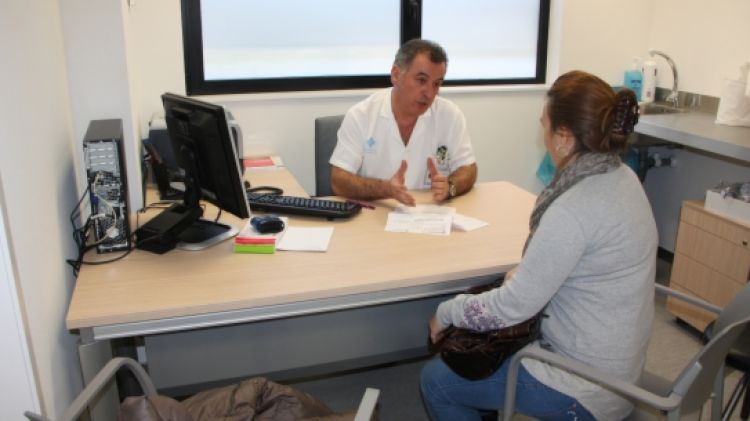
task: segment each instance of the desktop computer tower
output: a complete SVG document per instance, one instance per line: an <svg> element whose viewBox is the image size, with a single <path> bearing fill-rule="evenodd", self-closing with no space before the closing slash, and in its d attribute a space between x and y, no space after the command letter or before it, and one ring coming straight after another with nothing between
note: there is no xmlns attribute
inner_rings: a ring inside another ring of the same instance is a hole
<svg viewBox="0 0 750 421"><path fill-rule="evenodd" d="M84 160L90 199L93 236L98 253L127 250L131 248L131 240L127 199L128 195L126 170L123 143L123 136L122 119L108 119L104 120L91 120L83 141Z"/></svg>

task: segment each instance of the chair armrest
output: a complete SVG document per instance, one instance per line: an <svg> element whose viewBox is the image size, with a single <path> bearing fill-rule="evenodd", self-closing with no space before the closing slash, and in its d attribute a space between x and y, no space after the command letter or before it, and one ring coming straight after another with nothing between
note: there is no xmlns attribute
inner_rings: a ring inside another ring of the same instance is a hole
<svg viewBox="0 0 750 421"><path fill-rule="evenodd" d="M686 302L702 308L702 309L718 314L722 313L722 308L707 302L699 298L693 296L670 288L659 284L655 285L656 292L671 296Z"/></svg>
<svg viewBox="0 0 750 421"><path fill-rule="evenodd" d="M667 397L658 395L631 383L627 382L577 361L537 347L529 348L528 347L515 354L510 363L506 388L505 405L503 411L504 421L510 421L514 410L518 367L522 359L527 358L535 359L563 369L583 378L598 384L616 393L632 399L636 399L661 410L668 411L679 406L683 397L672 393Z"/></svg>
<svg viewBox="0 0 750 421"><path fill-rule="evenodd" d="M372 419L373 413L379 396L380 390L372 388L367 388L360 403L359 407L355 416L354 421L369 421Z"/></svg>
<svg viewBox="0 0 750 421"><path fill-rule="evenodd" d="M26 411L25 410L24 415L29 421L52 421L40 414L35 413L30 411Z"/></svg>
<svg viewBox="0 0 750 421"><path fill-rule="evenodd" d="M124 367L130 370L134 375L142 389L145 395L156 395L156 388L145 370L135 361L129 358L118 357L112 359L104 366L81 392L66 410L59 421L70 421L77 420L83 411L106 385L112 380L119 369ZM50 421L39 415L27 412L26 417L34 421Z"/></svg>

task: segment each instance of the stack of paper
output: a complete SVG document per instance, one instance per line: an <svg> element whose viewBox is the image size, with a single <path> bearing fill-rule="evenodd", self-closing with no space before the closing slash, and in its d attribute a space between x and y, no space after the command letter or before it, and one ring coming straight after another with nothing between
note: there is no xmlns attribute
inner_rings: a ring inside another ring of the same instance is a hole
<svg viewBox="0 0 750 421"><path fill-rule="evenodd" d="M239 253L270 254L275 252L277 243L283 235L285 230L278 233L270 234L262 234L253 228L249 218L245 225L238 235L234 238L234 252ZM287 218L282 217L286 228Z"/></svg>

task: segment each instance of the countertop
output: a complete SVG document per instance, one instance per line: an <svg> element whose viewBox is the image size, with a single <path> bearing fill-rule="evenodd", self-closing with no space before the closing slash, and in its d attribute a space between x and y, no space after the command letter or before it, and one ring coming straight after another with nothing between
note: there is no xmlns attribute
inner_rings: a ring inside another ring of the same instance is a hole
<svg viewBox="0 0 750 421"><path fill-rule="evenodd" d="M744 161L750 163L750 127L720 125L715 123L716 115L698 111L691 111L683 113L663 114L651 114L641 115L638 123L635 127L636 132L693 148Z"/></svg>

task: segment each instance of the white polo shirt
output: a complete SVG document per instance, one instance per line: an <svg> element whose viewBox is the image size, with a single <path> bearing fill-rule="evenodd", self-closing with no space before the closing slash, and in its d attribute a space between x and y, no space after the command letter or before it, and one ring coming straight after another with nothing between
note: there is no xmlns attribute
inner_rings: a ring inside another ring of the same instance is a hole
<svg viewBox="0 0 750 421"><path fill-rule="evenodd" d="M407 189L430 189L429 172L427 168L427 158L431 156L435 157L440 172L447 175L464 165L473 164L475 160L464 116L455 104L438 96L429 109L418 118L407 147L402 141L391 107L391 87L376 93L356 104L347 112L338 133L338 141L329 163L352 173L369 178L388 180L396 173L402 160L407 160L408 166L405 177Z"/></svg>

